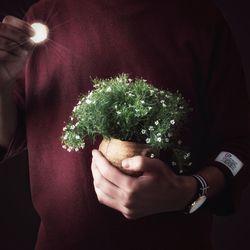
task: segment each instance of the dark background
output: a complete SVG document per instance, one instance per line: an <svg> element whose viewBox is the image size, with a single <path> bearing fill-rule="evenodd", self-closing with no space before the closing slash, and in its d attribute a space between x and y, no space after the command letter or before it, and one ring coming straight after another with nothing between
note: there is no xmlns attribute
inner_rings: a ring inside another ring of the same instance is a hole
<svg viewBox="0 0 250 250"><path fill-rule="evenodd" d="M17 157L0 166L0 250L33 250L39 223L39 218L34 210L32 206L30 195L27 156L27 152ZM240 209L235 215L227 217L215 217L213 232L214 245L216 250L243 250L250 249L250 199L250 185L242 195L242 201ZM248 87L250 91L250 50L249 46L250 42L250 17L249 13L250 9L250 0L214 0L221 9L233 32L240 51L248 82ZM1 0L0 5L0 18L8 14L22 17L29 6L36 1L32 0Z"/></svg>

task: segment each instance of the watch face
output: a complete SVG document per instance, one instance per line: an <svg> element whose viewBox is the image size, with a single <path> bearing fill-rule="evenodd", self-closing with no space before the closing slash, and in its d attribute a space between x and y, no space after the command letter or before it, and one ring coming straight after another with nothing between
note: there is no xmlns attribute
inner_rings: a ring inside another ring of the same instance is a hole
<svg viewBox="0 0 250 250"><path fill-rule="evenodd" d="M202 196L201 196L191 204L190 208L189 213L191 213L195 212L198 208L202 206L202 204L206 201L207 197L204 195Z"/></svg>

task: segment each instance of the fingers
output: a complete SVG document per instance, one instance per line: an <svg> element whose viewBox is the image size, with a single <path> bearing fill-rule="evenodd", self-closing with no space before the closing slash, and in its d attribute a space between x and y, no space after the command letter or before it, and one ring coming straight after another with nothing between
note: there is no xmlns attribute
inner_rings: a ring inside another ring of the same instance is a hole
<svg viewBox="0 0 250 250"><path fill-rule="evenodd" d="M120 171L109 163L103 155L97 150L92 150L93 158L91 166L94 182L94 186L97 197L100 203L119 211L128 219L136 219L144 216L149 213L145 208L145 204L147 204L147 195L148 189L150 192L149 185L150 185L152 190L152 183L155 183L155 177L149 175L136 178L134 177L128 176ZM139 162L134 164L141 164L146 162ZM158 189L154 189L154 193L159 191ZM151 205L151 199L150 202Z"/></svg>
<svg viewBox="0 0 250 250"><path fill-rule="evenodd" d="M92 162L91 167L92 172L94 181L94 184L95 188L101 189L105 194L111 198L114 198L122 196L120 193L121 193L121 190L115 185L102 176L97 167L96 167L94 162Z"/></svg>
<svg viewBox="0 0 250 250"><path fill-rule="evenodd" d="M101 174L95 165L93 161L91 167L94 180L94 188L99 202L105 205L117 210L124 214L125 217L131 217L133 205L132 200L129 194L128 194L110 182L105 179Z"/></svg>
<svg viewBox="0 0 250 250"><path fill-rule="evenodd" d="M123 159L122 166L124 168L132 171L139 172L143 172L144 175L148 173L152 174L153 173L158 173L158 174L162 172L162 170L166 169L166 166L161 160L157 159L153 159L143 156L133 156L135 157L128 158L124 160Z"/></svg>
<svg viewBox="0 0 250 250"><path fill-rule="evenodd" d="M97 150L93 150L92 155L93 153L93 162L94 160L96 166L103 177L110 182L119 187L126 192L130 192L134 187L136 178L127 175L118 170L117 168L110 164L108 160Z"/></svg>
<svg viewBox="0 0 250 250"><path fill-rule="evenodd" d="M16 28L17 29L24 33L28 36L30 36L30 37L34 35L34 31L30 25L26 22L20 19L13 16L7 16L3 19L2 23L5 24L9 25Z"/></svg>
<svg viewBox="0 0 250 250"><path fill-rule="evenodd" d="M9 16L4 19L2 23L0 23L0 45L2 50L13 51L20 49L30 50L34 47L34 43L33 42L30 38L34 35L34 31L32 29L28 24L21 20L14 17L9 17Z"/></svg>

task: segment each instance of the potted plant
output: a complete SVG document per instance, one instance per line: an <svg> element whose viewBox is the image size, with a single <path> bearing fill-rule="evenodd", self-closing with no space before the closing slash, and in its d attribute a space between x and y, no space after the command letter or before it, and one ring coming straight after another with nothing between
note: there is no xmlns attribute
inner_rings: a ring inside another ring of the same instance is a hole
<svg viewBox="0 0 250 250"><path fill-rule="evenodd" d="M69 121L63 129L62 141L63 147L69 151L73 150L78 151L85 147L86 141L95 141L96 137L101 136L103 140L100 145L99 149L110 162L121 169L121 163L124 158L131 157L135 155L142 155L150 157L159 157L161 151L168 152L168 164L180 173L184 172L186 167L192 165L191 160L190 153L183 148L180 136L188 115L191 109L188 103L178 91L174 93L167 90L162 90L158 89L142 78L131 79L128 74L120 74L118 76L106 79L93 79L94 89L87 94L80 97L78 104L74 107Z"/></svg>

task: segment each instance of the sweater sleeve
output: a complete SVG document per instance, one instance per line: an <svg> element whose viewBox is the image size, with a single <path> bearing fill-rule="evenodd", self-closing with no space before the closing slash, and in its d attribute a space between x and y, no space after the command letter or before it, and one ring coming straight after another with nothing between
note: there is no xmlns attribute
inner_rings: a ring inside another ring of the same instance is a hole
<svg viewBox="0 0 250 250"><path fill-rule="evenodd" d="M17 122L17 127L15 132L7 148L0 147L0 161L2 162L19 154L26 149L26 141L25 120L25 115L24 94L24 90L23 86L24 84L24 80L20 79L17 82L13 91L13 98L17 108L17 117L18 115Z"/></svg>
<svg viewBox="0 0 250 250"><path fill-rule="evenodd" d="M212 210L217 214L222 215L232 213L239 204L240 196L241 192L248 183L250 178L250 170L249 172L250 163L250 106L246 82L239 54L232 35L224 20L216 28L216 33L210 65L203 91L204 121L207 133L205 141L207 148L206 164L213 165L221 169L227 176L227 186L224 191L217 196L210 204Z"/></svg>

